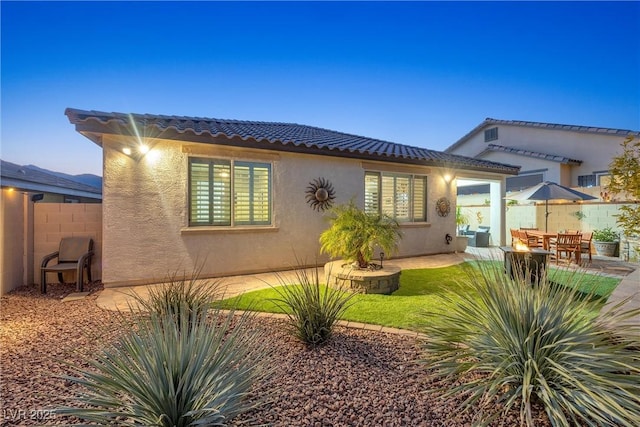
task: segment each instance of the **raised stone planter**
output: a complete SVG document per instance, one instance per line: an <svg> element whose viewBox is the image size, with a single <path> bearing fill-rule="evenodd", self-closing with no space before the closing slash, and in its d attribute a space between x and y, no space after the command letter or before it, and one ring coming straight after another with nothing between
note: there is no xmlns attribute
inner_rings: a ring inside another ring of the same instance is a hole
<svg viewBox="0 0 640 427"><path fill-rule="evenodd" d="M399 280L401 269L397 266L385 264L383 269L373 270L357 269L341 260L327 263L324 267L325 276L325 280L328 286L335 287L340 287L356 293L375 294L390 294L399 288Z"/></svg>

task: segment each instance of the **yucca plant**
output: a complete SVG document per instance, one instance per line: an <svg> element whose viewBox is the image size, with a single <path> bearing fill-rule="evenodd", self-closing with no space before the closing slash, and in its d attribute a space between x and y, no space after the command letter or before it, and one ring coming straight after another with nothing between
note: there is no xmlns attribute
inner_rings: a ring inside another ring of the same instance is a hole
<svg viewBox="0 0 640 427"><path fill-rule="evenodd" d="M533 426L532 404L541 404L553 426L583 425L636 426L640 417L640 356L638 352L637 325L624 326L624 320L640 313L640 309L609 311L595 318L592 298L577 298L575 291L559 286L551 286L546 278L532 285L524 279L529 274L517 275L515 280L506 276L501 266L494 263L487 267L475 267L463 281L467 291L449 300L440 313L425 313L423 352L423 361L446 386L443 397L461 393L467 397L462 406L465 410L479 406L480 412L500 401L505 412L518 406L522 425ZM499 414L490 411L478 424L487 423Z"/></svg>
<svg viewBox="0 0 640 427"><path fill-rule="evenodd" d="M344 292L342 289L321 285L317 266L312 273L299 267L295 272L295 279L288 282L279 275L279 281L282 286L273 288L280 296L272 301L285 312L288 318L288 323L292 334L305 343L313 347L319 346L327 342L331 337L336 324L344 312L350 305L355 294Z"/></svg>
<svg viewBox="0 0 640 427"><path fill-rule="evenodd" d="M401 235L398 222L386 214L376 214L368 213L357 207L352 200L349 204L336 206L331 210L329 218L331 226L320 235L321 250L333 257L341 257L348 261L355 261L360 268L367 268L372 259L375 246L379 246L388 253L393 252L396 248Z"/></svg>
<svg viewBox="0 0 640 427"><path fill-rule="evenodd" d="M83 407L68 407L58 410L60 414L71 415L103 425L140 426L161 426L226 425L235 416L251 409L261 402L247 399L253 382L267 373L269 352L259 330L246 328L251 314L236 315L231 311L225 314L213 309L210 319L204 309L187 316L187 307L182 307L181 315L151 313L132 324L115 342L96 355L95 359L88 361L89 368L73 368L78 375L66 379L83 387L76 399Z"/></svg>
<svg viewBox="0 0 640 427"><path fill-rule="evenodd" d="M90 369L71 367L79 376L66 378L84 387L77 400L87 408L66 407L60 410L62 414L72 415L101 424L161 426L226 425L231 418L258 405L260 401L247 399L252 383L269 372L267 361L272 353L266 347L259 331L249 326L253 316L249 311L237 316L233 311L223 312L211 304L222 295L218 281L200 281L198 268L191 276L170 274L164 284L150 288L148 298L131 292L132 301L129 307L133 314L121 313L121 333L116 342L107 347L93 359L89 361Z"/></svg>
<svg viewBox="0 0 640 427"><path fill-rule="evenodd" d="M133 311L144 311L163 315L167 314L178 319L184 314L188 316L197 316L200 311L209 309L214 301L221 299L223 295L223 291L220 280L199 280L201 268L196 268L191 275L174 273L168 275L163 283L148 287L148 297L143 297L134 292L129 293L132 303L129 308Z"/></svg>

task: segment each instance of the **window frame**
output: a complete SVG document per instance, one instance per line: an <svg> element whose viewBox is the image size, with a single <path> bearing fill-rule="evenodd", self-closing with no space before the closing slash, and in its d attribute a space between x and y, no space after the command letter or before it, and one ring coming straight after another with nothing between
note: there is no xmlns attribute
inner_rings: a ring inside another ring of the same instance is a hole
<svg viewBox="0 0 640 427"><path fill-rule="evenodd" d="M188 179L187 198L188 212L187 223L189 228L211 227L218 228L229 228L264 227L273 225L273 163L266 161L256 161L249 159L238 159L199 157L188 158ZM207 221L194 221L193 187L194 183L192 169L193 163L207 165L208 171L207 187L209 201L208 205L209 211ZM220 195L228 204L228 219L221 221L215 221L214 209L215 201L215 195L214 186L216 182L213 178L214 170L213 165L227 165L229 173L228 188ZM238 221L236 215L238 208L236 185L236 167L248 166L251 170L249 180L249 211L250 219L246 221ZM255 189L254 172L256 167L267 169L267 195L266 220L257 220L253 217L254 213L254 202L253 198Z"/></svg>
<svg viewBox="0 0 640 427"><path fill-rule="evenodd" d="M366 170L364 178L364 205L365 212L379 214L383 212L383 204L385 198L390 199L393 206L391 217L395 219L401 224L422 223L427 222L428 218L428 175L408 173ZM407 217L398 217L398 185L399 179L407 179L409 183L408 198L406 202ZM393 195L388 195L383 194L383 178L393 178ZM416 207L416 182L422 181L422 202ZM376 194L370 195L371 177L376 177ZM375 204L375 209L372 209L372 203Z"/></svg>
<svg viewBox="0 0 640 427"><path fill-rule="evenodd" d="M484 130L484 142L489 142L493 141L498 140L498 126Z"/></svg>

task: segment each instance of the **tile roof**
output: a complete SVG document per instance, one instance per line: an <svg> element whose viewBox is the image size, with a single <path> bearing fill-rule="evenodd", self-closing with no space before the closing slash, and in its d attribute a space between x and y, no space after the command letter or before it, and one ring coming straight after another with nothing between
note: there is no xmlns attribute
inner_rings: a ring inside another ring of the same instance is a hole
<svg viewBox="0 0 640 427"><path fill-rule="evenodd" d="M221 143L219 137L230 139L238 138L256 148L330 155L425 165L439 166L511 174L517 174L519 166L508 165L412 146L310 126L292 123L228 120L209 118L140 114L110 113L67 108L65 112L70 122L76 126L76 130L101 145L100 133L132 135L144 129L147 136L152 134L157 138L189 140L188 135L199 142L210 143ZM134 123L136 129L131 128Z"/></svg>
<svg viewBox="0 0 640 427"><path fill-rule="evenodd" d="M18 189L28 191L45 192L68 195L74 195L99 199L102 199L102 189L34 169L5 161L0 159L0 178L3 187L14 187Z"/></svg>
<svg viewBox="0 0 640 427"><path fill-rule="evenodd" d="M486 149L480 156L485 152L490 151L498 151L510 153L524 156L528 157L541 159L549 161L552 161L564 164L578 165L582 164L582 161L552 154L538 152L494 144L488 144Z"/></svg>
<svg viewBox="0 0 640 427"><path fill-rule="evenodd" d="M539 122L508 120L503 120L490 118L486 118L485 120L449 147L444 150L448 153L469 139L474 135L486 127L498 125L505 125L555 130L608 135L626 136L631 135L640 136L640 131L588 126L574 125L558 124Z"/></svg>

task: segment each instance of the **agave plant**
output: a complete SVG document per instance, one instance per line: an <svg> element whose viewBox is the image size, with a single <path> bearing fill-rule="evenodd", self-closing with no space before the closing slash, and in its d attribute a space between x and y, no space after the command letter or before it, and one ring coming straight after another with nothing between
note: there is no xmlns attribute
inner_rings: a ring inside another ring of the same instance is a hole
<svg viewBox="0 0 640 427"><path fill-rule="evenodd" d="M210 306L219 289L217 282L203 282L172 275L164 286L151 290L149 300L134 294L133 315L121 314L121 334L113 344L109 345L88 362L90 368L70 367L78 376L65 378L83 387L76 399L82 407L64 407L57 412L102 424L161 426L225 425L234 417L257 406L262 401L248 399L253 382L269 374L268 363L271 354L259 330L249 325L253 315L249 312L238 315L232 311L224 312Z"/></svg>
<svg viewBox="0 0 640 427"><path fill-rule="evenodd" d="M360 268L367 268L373 257L373 252L376 244L388 253L393 252L396 248L401 235L398 222L386 214L376 214L368 213L357 207L352 200L349 204L336 206L331 211L329 218L332 225L320 235L321 250L334 257L341 257L349 261L355 261Z"/></svg>
<svg viewBox="0 0 640 427"><path fill-rule="evenodd" d="M300 268L295 271L295 280L288 282L279 276L281 287L274 287L275 291L279 294L279 298L273 299L274 303L286 313L292 334L307 344L314 347L324 344L332 335L334 327L344 312L351 305L351 299L356 295L337 288L325 286L320 283L318 268L312 273L304 269Z"/></svg>
<svg viewBox="0 0 640 427"><path fill-rule="evenodd" d="M608 311L595 319L593 298L578 298L575 291L551 284L546 278L532 286L524 279L528 274L517 276L513 279L504 274L501 265L493 263L491 267L479 267L470 270L464 284L468 291L449 300L442 312L426 314L423 330L427 337L422 345L424 362L449 388L453 379L459 384L447 389L442 396L461 393L467 396L463 406L465 410L478 406L493 405L497 399L506 411L518 406L522 424L533 426L532 404L542 404L553 426L588 425L633 426L640 420L640 356L638 352L637 325L622 326L624 320L640 313L640 309ZM499 414L494 413L479 421L488 423ZM574 280L581 280L577 273Z"/></svg>

